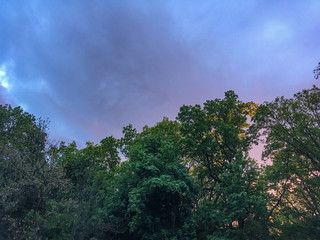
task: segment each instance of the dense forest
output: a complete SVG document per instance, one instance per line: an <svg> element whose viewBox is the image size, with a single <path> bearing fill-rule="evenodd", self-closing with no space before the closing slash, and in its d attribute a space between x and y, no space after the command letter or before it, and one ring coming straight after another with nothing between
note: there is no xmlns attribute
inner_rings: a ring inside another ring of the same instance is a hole
<svg viewBox="0 0 320 240"><path fill-rule="evenodd" d="M226 92L224 98L207 101L201 105L182 106L174 122L165 118L153 127L145 126L140 133L131 125L124 126L122 138L106 137L98 144L87 142L86 147L79 150L75 142L52 144L48 139L47 123L24 111L21 107L0 106L0 239L109 239L124 240L147 239L202 239L320 239L320 89L315 86L297 93L291 98L279 97L272 101L259 105L252 102L242 102L233 91ZM270 161L270 165L260 165L249 156L249 150L261 141L265 144L263 159Z"/></svg>

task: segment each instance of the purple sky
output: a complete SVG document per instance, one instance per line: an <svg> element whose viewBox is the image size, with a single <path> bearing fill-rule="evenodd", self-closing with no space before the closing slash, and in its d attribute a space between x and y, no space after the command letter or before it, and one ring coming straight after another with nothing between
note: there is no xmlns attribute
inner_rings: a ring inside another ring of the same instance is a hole
<svg viewBox="0 0 320 240"><path fill-rule="evenodd" d="M143 125L152 125L166 116L174 120L181 105L202 103L206 100L223 97L225 91L234 90L243 101L254 101L258 103L271 100L280 95L290 96L294 93L318 83L313 77L312 71L320 60L320 1L285 0L281 1L269 0L224 1L150 0L121 1L75 0L9 0L0 2L0 104L8 103L21 106L27 111L39 117L50 119L50 130L52 138L65 141L76 140L81 147L88 140L96 142L109 135L120 137L123 126L131 123L140 130Z"/></svg>

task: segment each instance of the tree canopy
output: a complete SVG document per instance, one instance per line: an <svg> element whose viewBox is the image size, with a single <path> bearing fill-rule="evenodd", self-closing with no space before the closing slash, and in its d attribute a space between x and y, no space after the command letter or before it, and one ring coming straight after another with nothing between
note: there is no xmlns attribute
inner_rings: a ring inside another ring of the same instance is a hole
<svg viewBox="0 0 320 240"><path fill-rule="evenodd" d="M262 134L266 139L266 145L264 153L264 157L272 159L273 164L266 168L266 177L268 180L269 188L273 193L269 203L271 210L268 217L273 219L274 228L283 230L282 239L295 238L300 235L300 238L312 239L316 239L320 234L319 202L320 198L320 174L319 176L320 165L320 89L314 85L311 89L304 90L294 95L293 98L287 99L283 97L277 98L272 102L261 106L254 119L256 127L263 130ZM299 233L295 233L293 229L299 229Z"/></svg>
<svg viewBox="0 0 320 240"><path fill-rule="evenodd" d="M123 128L123 135L120 139L109 135L97 144L90 141L80 150L75 142L53 144L48 141L46 122L24 111L21 107L0 106L0 239L113 239L117 240L154 239L188 240L237 239L317 239L320 235L320 159L320 89L314 86L296 93L292 98L279 97L272 101L259 105L252 102L242 102L233 90L226 92L223 99L208 100L201 105L182 106L175 120L164 119L153 126L145 126L140 133L131 124ZM262 141L266 142L262 157L269 161L270 165L262 165L248 155L251 148ZM319 69L315 69L315 75L319 77Z"/></svg>

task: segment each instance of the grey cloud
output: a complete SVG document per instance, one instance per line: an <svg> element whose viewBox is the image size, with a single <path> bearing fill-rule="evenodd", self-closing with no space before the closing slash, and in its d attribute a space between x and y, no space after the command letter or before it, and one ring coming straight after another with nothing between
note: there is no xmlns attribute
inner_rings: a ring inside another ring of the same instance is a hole
<svg viewBox="0 0 320 240"><path fill-rule="evenodd" d="M297 86L302 87L298 79L306 76L307 66L316 58L311 51L320 49L319 43L310 39L317 26L312 16L305 18L308 26L300 26L290 13L281 12L287 8L280 4L267 4L268 1L258 4L254 1L249 1L238 6L225 4L218 1L213 4L206 0L203 5L188 1L185 9L171 0L163 3L148 1L86 1L58 1L8 1L1 6L0 24L0 34L5 36L0 38L0 65L12 61L9 78L13 85L11 96L19 104L24 104L30 112L51 119L51 126L55 135L82 141L100 139L109 134L120 135L122 126L131 123L139 127L161 120L162 116L175 117L180 105L198 103L210 98L222 97L224 91L234 89L250 100L265 100L260 98L281 92L282 85L276 93L274 86L281 78L293 93ZM273 38L268 42L264 36L264 27L270 19L277 19L293 29L293 36L280 42ZM290 73L289 68L296 64L300 56L305 57L300 70ZM291 6L296 12L299 8L306 9L302 17L315 11L297 3Z"/></svg>
<svg viewBox="0 0 320 240"><path fill-rule="evenodd" d="M119 122L125 124L131 121L143 121L146 117L153 120L161 118L154 110L164 105L168 107L173 95L177 97L185 91L190 93L189 86L198 84L192 77L194 69L197 65L188 49L175 38L174 25L164 8L163 14L157 7L149 10L139 9L128 3L120 5L108 5L80 4L74 2L67 4L49 4L41 7L39 3L26 8L20 8L17 13L12 13L9 19L9 29L5 29L6 34L11 38L9 49L14 49L10 52L10 56L15 62L15 85L15 94L20 101L25 101L32 111L42 115L48 115L55 121L60 119L56 116L62 116L64 122L78 130L87 132L86 138L93 132L100 137L105 134L107 126L118 127ZM44 80L48 89L42 89L38 86ZM113 129L106 133L113 133Z"/></svg>

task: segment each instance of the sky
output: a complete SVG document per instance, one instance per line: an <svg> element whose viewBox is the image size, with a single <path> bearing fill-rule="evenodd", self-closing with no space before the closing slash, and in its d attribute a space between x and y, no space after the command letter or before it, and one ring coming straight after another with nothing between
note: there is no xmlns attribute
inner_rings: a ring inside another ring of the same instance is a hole
<svg viewBox="0 0 320 240"><path fill-rule="evenodd" d="M14 106L22 106L24 110L44 119L49 119L50 135L52 139L69 142L75 140L81 147L88 141L98 142L107 136L121 137L122 128L130 123L139 130L145 125L153 126L165 116L174 120L182 104L189 105L200 104L208 100L224 97L224 92L234 90L242 101L251 101L262 103L283 95L289 97L300 90L320 84L315 80L312 72L320 60L320 1L316 0L303 1L299 0L248 0L244 1L232 0L202 0L144 0L121 1L77 0L0 0L0 104L10 104Z"/></svg>

